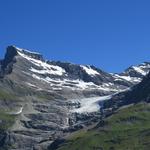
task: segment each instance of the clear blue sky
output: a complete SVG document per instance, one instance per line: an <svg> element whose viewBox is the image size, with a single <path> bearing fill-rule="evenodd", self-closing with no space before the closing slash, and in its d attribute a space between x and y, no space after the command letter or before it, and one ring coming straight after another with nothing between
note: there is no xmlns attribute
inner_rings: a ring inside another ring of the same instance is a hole
<svg viewBox="0 0 150 150"><path fill-rule="evenodd" d="M67 61L80 64L91 64L110 72L120 72L130 65L139 63L150 60L150 0L0 0L0 58L4 55L5 48L9 45L16 45L16 46L37 51L43 53L43 56L51 60L56 60Z"/></svg>

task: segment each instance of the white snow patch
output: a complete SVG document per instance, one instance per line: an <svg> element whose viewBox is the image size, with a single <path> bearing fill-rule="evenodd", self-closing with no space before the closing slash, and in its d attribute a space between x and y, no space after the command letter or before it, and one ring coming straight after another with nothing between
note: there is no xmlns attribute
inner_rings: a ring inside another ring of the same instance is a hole
<svg viewBox="0 0 150 150"><path fill-rule="evenodd" d="M36 87L36 85L26 82L27 85L31 87Z"/></svg>
<svg viewBox="0 0 150 150"><path fill-rule="evenodd" d="M40 53L36 52L32 52L26 49L20 48L16 46L14 46L18 51L18 53L21 52L25 51L26 52L31 54L35 54L40 55Z"/></svg>
<svg viewBox="0 0 150 150"><path fill-rule="evenodd" d="M39 70L34 68L32 68L29 70L35 73L43 74L47 73L49 74L58 75L60 76L66 73L64 69L58 66L52 65L49 64L40 60L35 59L28 56L20 52L18 52L18 54L28 60L33 64L43 69Z"/></svg>
<svg viewBox="0 0 150 150"><path fill-rule="evenodd" d="M32 67L30 70L31 71L35 73L42 74L48 74L59 75L60 76L64 74L65 72L62 68L57 66L50 65L48 66L52 68L46 68L42 70L39 70Z"/></svg>
<svg viewBox="0 0 150 150"><path fill-rule="evenodd" d="M58 90L56 91L60 90L59 91L63 89L60 87L52 87L52 90L55 90L53 91Z"/></svg>
<svg viewBox="0 0 150 150"><path fill-rule="evenodd" d="M107 96L95 97L88 98L85 98L76 100L72 100L72 103L76 103L81 105L80 106L79 108L75 108L71 110L69 110L73 113L89 113L96 112L100 110L100 106L99 103L100 101L104 101L110 99L111 97L111 95Z"/></svg>
<svg viewBox="0 0 150 150"><path fill-rule="evenodd" d="M98 75L100 74L95 70L90 67L91 66L86 66L80 65L86 72L88 74L93 76Z"/></svg>
<svg viewBox="0 0 150 150"><path fill-rule="evenodd" d="M150 69L150 64L143 63L143 65L142 63L139 67L143 69Z"/></svg>
<svg viewBox="0 0 150 150"><path fill-rule="evenodd" d="M123 79L130 82L140 82L141 80L141 78L134 77L126 76L115 74L114 78L115 77L116 78L115 81L122 79Z"/></svg>
<svg viewBox="0 0 150 150"><path fill-rule="evenodd" d="M57 88L61 89L59 88L70 88L72 90L76 90L80 89L78 90L92 89L96 89L104 91L113 91L115 92L119 90L112 88L111 89L108 85L107 87L103 85L99 86L101 85L97 85L92 82L85 82L82 80L76 79L78 80L74 80L62 79L64 80L56 79L51 79L50 77L46 77L44 78L39 76L35 74L32 74L32 77L38 80L43 81L49 83L52 88L54 85L55 89Z"/></svg>
<svg viewBox="0 0 150 150"><path fill-rule="evenodd" d="M41 80L43 79L38 76L34 74L32 74L32 77L39 80Z"/></svg>
<svg viewBox="0 0 150 150"><path fill-rule="evenodd" d="M110 82L106 83L101 84L103 85L101 86L106 87L114 86L114 84Z"/></svg>
<svg viewBox="0 0 150 150"><path fill-rule="evenodd" d="M23 109L23 107L22 107L16 112L11 113L11 114L18 115L22 113Z"/></svg>
<svg viewBox="0 0 150 150"><path fill-rule="evenodd" d="M148 73L144 71L143 72L142 68L134 66L133 65L133 69L137 72L143 75L144 76Z"/></svg>

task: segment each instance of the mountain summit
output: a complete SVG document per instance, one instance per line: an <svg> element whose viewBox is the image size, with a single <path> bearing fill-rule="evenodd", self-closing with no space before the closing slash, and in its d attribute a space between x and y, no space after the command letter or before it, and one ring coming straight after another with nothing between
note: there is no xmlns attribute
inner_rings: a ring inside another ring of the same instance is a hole
<svg viewBox="0 0 150 150"><path fill-rule="evenodd" d="M42 60L43 60L43 57L40 53L34 52L24 49L19 48L15 46L8 46L7 49L6 56L8 53L11 54L13 55L11 56L16 55L21 53L26 55L35 59Z"/></svg>

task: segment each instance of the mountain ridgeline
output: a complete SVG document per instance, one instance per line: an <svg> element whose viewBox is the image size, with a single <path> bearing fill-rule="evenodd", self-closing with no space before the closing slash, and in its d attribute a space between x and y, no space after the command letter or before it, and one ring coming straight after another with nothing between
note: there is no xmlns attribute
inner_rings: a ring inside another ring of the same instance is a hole
<svg viewBox="0 0 150 150"><path fill-rule="evenodd" d="M119 93L114 95L111 99L106 102L104 107L107 108L114 107L112 106L118 107L125 106L123 105L128 105L141 102L144 101L149 103L150 101L150 73L148 73L143 79L140 83L134 86L129 90L122 92Z"/></svg>
<svg viewBox="0 0 150 150"><path fill-rule="evenodd" d="M100 122L103 117L108 115L104 113L114 114L112 110L116 110L123 106L144 101L148 103L150 95L150 73L149 75L150 66L150 62L145 62L136 66L131 66L121 73L108 73L96 67L89 65L79 65L66 62L45 60L41 54L24 49L19 48L15 46L8 46L6 52L4 59L0 60L0 140L0 148L4 149L21 150L29 150L54 149L58 148L57 145L53 147L54 143L65 141L63 140L59 140L79 130L88 128L88 127Z"/></svg>

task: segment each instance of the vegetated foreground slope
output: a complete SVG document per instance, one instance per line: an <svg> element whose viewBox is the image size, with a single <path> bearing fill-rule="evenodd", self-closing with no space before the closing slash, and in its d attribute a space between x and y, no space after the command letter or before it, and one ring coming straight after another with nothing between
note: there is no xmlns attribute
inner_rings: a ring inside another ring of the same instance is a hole
<svg viewBox="0 0 150 150"><path fill-rule="evenodd" d="M114 115L107 118L104 122L92 129L87 131L83 130L78 132L74 134L62 145L57 149L60 150L149 150L150 146L150 104L146 103L147 102L143 102L141 103L135 104L126 108L116 111Z"/></svg>

